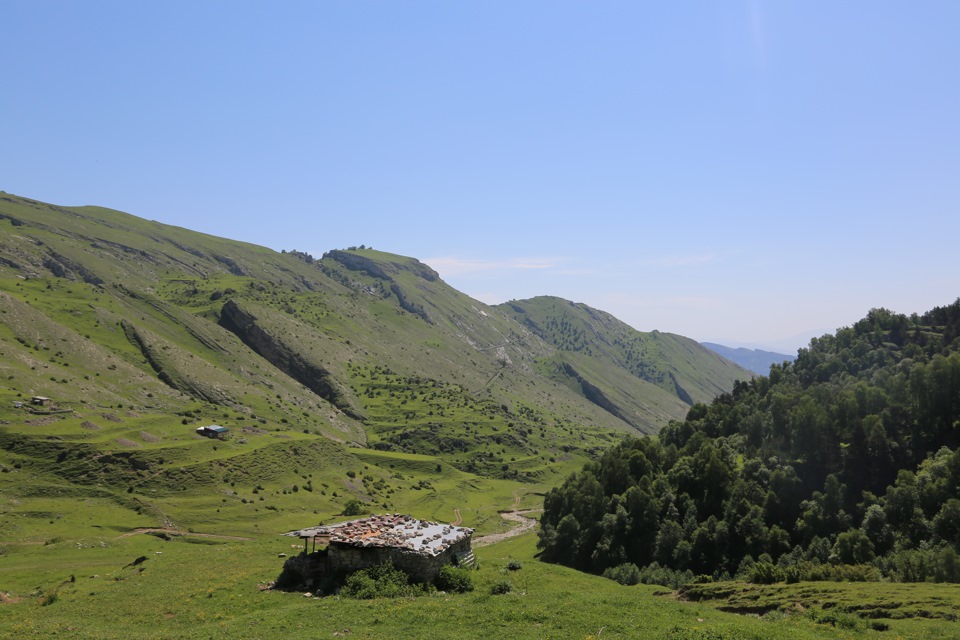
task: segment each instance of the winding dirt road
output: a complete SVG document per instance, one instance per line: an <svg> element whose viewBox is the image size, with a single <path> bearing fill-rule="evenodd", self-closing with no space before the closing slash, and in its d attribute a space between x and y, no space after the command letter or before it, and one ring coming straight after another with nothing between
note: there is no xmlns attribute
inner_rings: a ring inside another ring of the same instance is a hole
<svg viewBox="0 0 960 640"><path fill-rule="evenodd" d="M517 510L500 512L501 517L507 520L519 523L519 525L505 532L491 534L474 538L472 543L474 547L481 547L496 543L509 538L521 535L533 529L537 523L535 519L526 517L526 515L541 511L541 509L530 509L519 511Z"/></svg>

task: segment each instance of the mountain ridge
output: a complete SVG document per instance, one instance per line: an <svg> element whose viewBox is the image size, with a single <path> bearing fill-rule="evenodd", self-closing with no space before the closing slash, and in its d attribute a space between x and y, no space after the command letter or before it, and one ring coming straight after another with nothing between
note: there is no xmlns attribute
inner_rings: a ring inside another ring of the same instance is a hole
<svg viewBox="0 0 960 640"><path fill-rule="evenodd" d="M49 395L66 402L132 405L175 414L188 404L203 415L256 416L258 421L314 432L338 441L414 453L449 455L452 463L491 474L512 471L487 462L494 442L484 430L501 421L519 434L509 442L530 461L529 474L544 473L549 466L547 452L590 451L607 440L601 433L652 433L671 419L682 418L690 404L729 390L736 379L750 377L746 371L719 360L691 340L670 334L640 334L605 312L563 301L571 310L597 354L580 353L557 341L558 335L526 328L507 305L489 306L452 289L432 268L416 259L371 249L331 250L318 259L297 250L281 252L143 219L123 212L93 206L63 207L5 193L0 199L0 290L7 322L0 342L9 353L6 394ZM413 437L419 433L455 431L456 450L442 451L433 439ZM26 355L51 350L59 354L41 366L24 364ZM623 349L618 342L645 346L644 354ZM698 367L710 373L704 380L695 374Z"/></svg>

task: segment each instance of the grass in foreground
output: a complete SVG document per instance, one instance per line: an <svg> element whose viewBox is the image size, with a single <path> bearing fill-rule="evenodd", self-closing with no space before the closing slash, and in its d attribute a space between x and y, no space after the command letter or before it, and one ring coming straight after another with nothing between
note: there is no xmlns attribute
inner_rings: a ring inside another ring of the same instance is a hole
<svg viewBox="0 0 960 640"><path fill-rule="evenodd" d="M891 620L891 632L839 628L804 615L756 617L724 612L705 602L683 602L650 586L625 587L611 581L535 560L535 536L530 534L477 550L480 566L475 575L476 591L464 594L364 601L258 590L258 586L276 577L283 561L276 555L293 552L288 538L265 538L245 543L188 538L169 541L146 535L111 540L106 547L72 548L38 547L19 558L0 557L0 581L30 590L19 604L0 604L0 637L119 638L492 638L665 638L673 640L852 638L955 638L958 624L942 619ZM928 585L873 584L873 592L860 592L864 585L837 585L852 598L890 598L956 601L955 591L940 591ZM70 574L57 568L70 563ZM810 583L793 586L810 589Z"/></svg>

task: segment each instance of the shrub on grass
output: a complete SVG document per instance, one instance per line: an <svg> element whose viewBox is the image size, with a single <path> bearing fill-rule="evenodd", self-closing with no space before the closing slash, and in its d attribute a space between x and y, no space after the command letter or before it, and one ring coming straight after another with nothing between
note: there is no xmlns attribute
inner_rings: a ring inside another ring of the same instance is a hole
<svg viewBox="0 0 960 640"><path fill-rule="evenodd" d="M815 622L819 624L828 624L840 629L855 630L864 628L865 624L859 617L853 614L835 610L833 609L829 610L811 609L808 613L808 617Z"/></svg>
<svg viewBox="0 0 960 640"><path fill-rule="evenodd" d="M679 571L660 565L656 562L654 562L640 570L640 581L644 584L655 584L672 588L677 589L683 585L693 581L695 575L690 571Z"/></svg>
<svg viewBox="0 0 960 640"><path fill-rule="evenodd" d="M506 566L507 570L512 571L516 571L522 569L523 566L521 562L517 560L511 560Z"/></svg>
<svg viewBox="0 0 960 640"><path fill-rule="evenodd" d="M686 627L674 626L666 637L669 640L738 640L743 637L737 631L731 632L710 629L688 628Z"/></svg>
<svg viewBox="0 0 960 640"><path fill-rule="evenodd" d="M455 593L462 593L474 590L473 578L469 569L450 565L442 567L436 580L436 587L443 591Z"/></svg>
<svg viewBox="0 0 960 640"><path fill-rule="evenodd" d="M882 580L882 573L878 567L868 564L823 564L818 562L802 561L795 564L782 564L777 565L767 562L758 562L752 565L747 575L742 579L757 584L772 584L778 582L795 583L803 581L864 582L876 582Z"/></svg>
<svg viewBox="0 0 960 640"><path fill-rule="evenodd" d="M947 544L936 548L903 550L889 555L879 559L878 564L885 575L897 582L922 582L926 581L943 582L960 582L960 559L952 547Z"/></svg>
<svg viewBox="0 0 960 640"><path fill-rule="evenodd" d="M423 585L409 583L409 578L405 572L396 568L390 563L385 563L355 572L347 577L340 592L343 596L356 599L366 599L404 597L424 595L427 591Z"/></svg>
<svg viewBox="0 0 960 640"><path fill-rule="evenodd" d="M366 509L364 503L358 499L349 499L345 505L341 515L350 516L362 515Z"/></svg>
<svg viewBox="0 0 960 640"><path fill-rule="evenodd" d="M785 576L783 570L773 564L766 562L758 562L752 567L749 577L749 581L755 584L773 584L785 580Z"/></svg>
<svg viewBox="0 0 960 640"><path fill-rule="evenodd" d="M607 568L603 573L603 577L616 581L621 584L630 586L638 584L641 579L641 574L639 568L633 563L625 563L615 567Z"/></svg>
<svg viewBox="0 0 960 640"><path fill-rule="evenodd" d="M512 584L508 581L499 581L491 586L491 590L490 591L492 595L500 595L510 593L512 590Z"/></svg>

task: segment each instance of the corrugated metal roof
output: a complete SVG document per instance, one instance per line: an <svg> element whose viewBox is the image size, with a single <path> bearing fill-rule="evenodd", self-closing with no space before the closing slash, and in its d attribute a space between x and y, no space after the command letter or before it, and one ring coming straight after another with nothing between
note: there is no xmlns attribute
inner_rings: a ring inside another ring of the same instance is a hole
<svg viewBox="0 0 960 640"><path fill-rule="evenodd" d="M225 427L217 425L210 425L208 426L201 426L196 429L197 432L210 431L221 433L225 433L229 431L229 429Z"/></svg>
<svg viewBox="0 0 960 640"><path fill-rule="evenodd" d="M361 547L387 547L405 549L434 556L445 550L451 544L472 536L473 529L435 522L415 519L408 515L379 515L332 525L323 525L289 532L282 535L304 538L329 537L329 543L338 543Z"/></svg>

